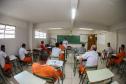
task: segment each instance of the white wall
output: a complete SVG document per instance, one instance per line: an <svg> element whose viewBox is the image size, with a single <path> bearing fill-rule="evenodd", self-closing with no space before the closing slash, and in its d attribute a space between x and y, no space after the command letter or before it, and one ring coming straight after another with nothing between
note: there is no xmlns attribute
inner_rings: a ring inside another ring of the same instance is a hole
<svg viewBox="0 0 126 84"><path fill-rule="evenodd" d="M55 41L57 39L57 35L68 35L73 34L73 35L88 34L97 34L98 37L96 38L99 39L99 36L104 35L105 39L104 37L104 40L102 39L99 41L105 41L102 43L97 42L98 51L101 51L107 47L107 43L110 42L112 47L116 50L117 49L118 49L121 44L126 44L126 40L125 35L126 37L126 31L123 31L126 29L126 25L125 24L126 22L122 23L114 25L110 26L112 27L96 26L98 25L92 26L91 24L87 24L93 27L94 28L98 29L100 30L92 31L85 31L77 29L72 29L72 34L71 32L67 24L67 27L66 24L62 25L58 24L60 23L56 24L47 24L49 23L44 24L40 24L36 27L39 29L41 29L41 31L45 31L42 29L46 29L46 31L48 34L48 38L52 38L50 39L54 38ZM62 27L66 29L60 30L49 30L48 32L47 28L51 28L52 27ZM39 40L35 40L36 45L41 41ZM86 24L80 24L80 28L82 25L82 29ZM81 45L73 45L74 47L79 46ZM118 33L116 32L119 31ZM103 32L102 30L103 28ZM107 29L109 30L106 30ZM104 31L105 30L107 31Z"/></svg>
<svg viewBox="0 0 126 84"><path fill-rule="evenodd" d="M6 47L6 51L8 55L15 54L16 54L18 49L22 43L26 43L28 49L29 45L28 47L28 35L29 31L28 33L28 27L27 22L12 18L11 18L7 16L0 15L0 23L5 24L13 25L16 26L16 38L14 39L0 39L0 44L5 44Z"/></svg>
<svg viewBox="0 0 126 84"><path fill-rule="evenodd" d="M118 49L120 45L123 44L126 46L126 30L120 30L118 33Z"/></svg>
<svg viewBox="0 0 126 84"><path fill-rule="evenodd" d="M44 41L46 45L48 42L48 31L44 29L34 29L33 36L33 44L32 42L33 48L37 48L40 47L40 42L43 41ZM45 39L40 38L42 39L39 38L34 38L35 31L38 31L46 33L47 37L46 35L47 38Z"/></svg>
<svg viewBox="0 0 126 84"><path fill-rule="evenodd" d="M113 49L116 50L117 46L117 33L116 32L112 32L106 31L107 32L98 31L97 33L96 31L97 37L97 39L100 39L98 40L97 41L97 45L98 51L102 51L103 50L107 47L107 43L110 42ZM106 38L102 38L101 40L100 36L102 35ZM100 41L100 42L99 43L99 41Z"/></svg>
<svg viewBox="0 0 126 84"><path fill-rule="evenodd" d="M116 40L117 44L117 48L119 48L121 44L125 44L126 47L126 22L121 22L121 23L113 25L110 27L110 31L114 31L117 32L116 36L117 38L117 42ZM111 39L114 39L111 37L110 35Z"/></svg>

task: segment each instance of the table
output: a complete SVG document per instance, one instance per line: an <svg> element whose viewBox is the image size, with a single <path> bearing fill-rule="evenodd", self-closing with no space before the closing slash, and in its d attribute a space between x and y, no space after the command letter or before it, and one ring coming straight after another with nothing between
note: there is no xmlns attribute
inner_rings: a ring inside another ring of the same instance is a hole
<svg viewBox="0 0 126 84"><path fill-rule="evenodd" d="M116 54L110 54L115 57L116 57Z"/></svg>
<svg viewBox="0 0 126 84"><path fill-rule="evenodd" d="M87 71L87 75L90 83L95 83L104 81L112 78L113 76L114 78L114 74L108 69L106 68L104 69L95 70L91 71Z"/></svg>
<svg viewBox="0 0 126 84"><path fill-rule="evenodd" d="M16 74L17 70L17 67L20 67L18 63L17 58L15 55L10 55L9 57L11 62L13 66L12 71L14 71ZM22 70L21 68L20 70Z"/></svg>
<svg viewBox="0 0 126 84"><path fill-rule="evenodd" d="M82 59L82 56L76 56L76 59L79 60L80 60L81 57Z"/></svg>
<svg viewBox="0 0 126 84"><path fill-rule="evenodd" d="M43 49L39 48L34 48L37 50L41 51Z"/></svg>
<svg viewBox="0 0 126 84"><path fill-rule="evenodd" d="M49 65L57 67L63 67L63 61L57 60L48 60L47 63Z"/></svg>
<svg viewBox="0 0 126 84"><path fill-rule="evenodd" d="M24 71L20 73L14 76L14 77L19 84L46 84L46 81L33 75L33 74L27 71Z"/></svg>
<svg viewBox="0 0 126 84"><path fill-rule="evenodd" d="M12 61L17 59L17 57L13 55L12 55L9 56L11 62Z"/></svg>

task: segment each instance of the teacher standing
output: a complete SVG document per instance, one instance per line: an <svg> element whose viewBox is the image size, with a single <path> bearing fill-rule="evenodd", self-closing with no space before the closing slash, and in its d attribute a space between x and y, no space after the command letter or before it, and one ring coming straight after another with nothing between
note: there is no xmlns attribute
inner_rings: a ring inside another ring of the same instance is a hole
<svg viewBox="0 0 126 84"><path fill-rule="evenodd" d="M68 42L66 38L64 38L63 43L64 47L67 48L68 44Z"/></svg>

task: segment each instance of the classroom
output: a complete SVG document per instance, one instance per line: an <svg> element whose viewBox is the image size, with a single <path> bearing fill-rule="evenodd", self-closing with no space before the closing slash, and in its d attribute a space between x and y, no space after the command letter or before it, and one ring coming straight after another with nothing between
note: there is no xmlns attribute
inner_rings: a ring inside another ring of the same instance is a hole
<svg viewBox="0 0 126 84"><path fill-rule="evenodd" d="M126 47L125 49L126 43L126 0L0 0L0 84L126 84Z"/></svg>

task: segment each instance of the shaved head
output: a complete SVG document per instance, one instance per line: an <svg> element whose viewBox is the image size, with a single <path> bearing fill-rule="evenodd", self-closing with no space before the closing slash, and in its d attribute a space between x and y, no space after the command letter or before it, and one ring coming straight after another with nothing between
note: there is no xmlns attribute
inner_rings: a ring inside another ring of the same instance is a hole
<svg viewBox="0 0 126 84"><path fill-rule="evenodd" d="M92 45L91 48L91 50L95 50L96 52L97 48L96 45Z"/></svg>

